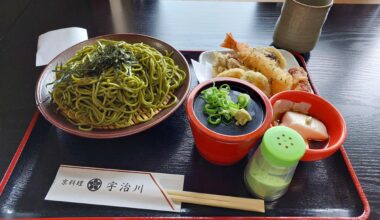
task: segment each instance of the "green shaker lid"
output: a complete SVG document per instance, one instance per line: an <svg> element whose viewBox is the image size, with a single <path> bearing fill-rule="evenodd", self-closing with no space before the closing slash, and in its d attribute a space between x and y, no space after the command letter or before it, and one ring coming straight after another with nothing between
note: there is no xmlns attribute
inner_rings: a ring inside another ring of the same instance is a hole
<svg viewBox="0 0 380 220"><path fill-rule="evenodd" d="M293 166L297 164L300 159L304 154L306 149L306 145L305 141L299 133L292 129L284 126L276 126L267 130L264 135L262 141L260 148L262 154L267 161L276 166L287 167Z"/></svg>

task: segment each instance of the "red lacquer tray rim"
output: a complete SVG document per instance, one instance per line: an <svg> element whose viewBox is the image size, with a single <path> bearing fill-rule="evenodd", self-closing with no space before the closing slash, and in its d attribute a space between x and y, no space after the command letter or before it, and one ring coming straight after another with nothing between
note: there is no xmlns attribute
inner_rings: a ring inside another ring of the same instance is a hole
<svg viewBox="0 0 380 220"><path fill-rule="evenodd" d="M101 219L108 220L124 219L128 220L139 219L137 220L148 219L175 219L188 220L192 219L203 220L213 220L236 219L242 220L243 219L262 219L269 220L276 219L289 220L293 219L298 220L302 219L311 220L323 219L324 220L355 220L368 219L370 214L370 208L369 203L353 167L343 146L341 146L340 150L353 182L358 193L364 208L363 212L360 216L350 217L309 217L295 216L273 217L262 217L246 216L240 217L230 216L222 217L224 216L206 217L110 217L65 217L43 218L17 218L20 219L47 220L65 220L72 219L79 220L90 219L97 220ZM11 176L34 128L40 114L38 110L36 110L13 157L0 183L0 197ZM302 55L296 52L291 52L301 63L301 65L308 73L310 83L314 92L318 95L318 92L308 71L305 60ZM204 50L180 50L180 52L189 53L200 53Z"/></svg>

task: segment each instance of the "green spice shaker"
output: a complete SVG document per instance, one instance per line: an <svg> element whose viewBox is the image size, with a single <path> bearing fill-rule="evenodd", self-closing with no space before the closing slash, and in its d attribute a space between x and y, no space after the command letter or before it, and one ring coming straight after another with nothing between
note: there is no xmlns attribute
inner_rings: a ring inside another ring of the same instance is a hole
<svg viewBox="0 0 380 220"><path fill-rule="evenodd" d="M246 167L244 176L246 185L250 192L258 197L263 199L266 201L272 201L281 197L287 190L299 161L305 152L306 144L302 136L292 129L284 126L277 126L269 129L265 132L260 145Z"/></svg>

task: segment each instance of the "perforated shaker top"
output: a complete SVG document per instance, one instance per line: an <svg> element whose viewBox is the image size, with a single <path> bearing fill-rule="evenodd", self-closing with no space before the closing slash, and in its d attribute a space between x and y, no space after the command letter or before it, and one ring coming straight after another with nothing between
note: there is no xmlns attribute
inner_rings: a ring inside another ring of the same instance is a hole
<svg viewBox="0 0 380 220"><path fill-rule="evenodd" d="M284 126L276 126L267 130L264 135L262 141L260 148L263 155L267 161L276 166L286 167L295 166L304 154L306 149L306 145L305 141L299 133L292 129Z"/></svg>

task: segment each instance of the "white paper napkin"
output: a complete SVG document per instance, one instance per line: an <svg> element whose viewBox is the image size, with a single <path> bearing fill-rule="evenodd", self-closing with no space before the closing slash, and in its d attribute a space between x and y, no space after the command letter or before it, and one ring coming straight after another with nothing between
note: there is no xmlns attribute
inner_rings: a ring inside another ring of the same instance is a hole
<svg viewBox="0 0 380 220"><path fill-rule="evenodd" d="M201 83L207 80L212 78L212 65L209 63L204 64L204 65L192 59L191 60L194 70L195 74L199 82L200 83Z"/></svg>
<svg viewBox="0 0 380 220"><path fill-rule="evenodd" d="M51 60L66 49L78 43L88 39L87 30L82 28L76 27L69 27L71 28L66 28L50 31L39 36L38 41L36 59L36 66L40 66L48 64Z"/></svg>

